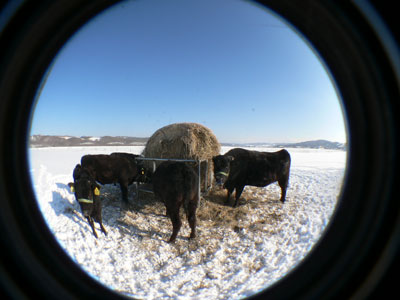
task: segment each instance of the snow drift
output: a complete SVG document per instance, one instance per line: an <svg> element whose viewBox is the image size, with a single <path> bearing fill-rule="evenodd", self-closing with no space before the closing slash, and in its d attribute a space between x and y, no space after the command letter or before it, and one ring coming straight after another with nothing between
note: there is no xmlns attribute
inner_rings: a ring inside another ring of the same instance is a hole
<svg viewBox="0 0 400 300"><path fill-rule="evenodd" d="M198 237L192 241L187 240L190 230L185 219L175 245L166 243L172 229L169 218L165 217L165 208L157 200L146 197L134 198L134 188L130 188L131 207L127 209L121 207L119 186L107 185L102 187L103 223L108 232L108 236L100 235L98 239L94 237L75 200L67 185L72 179L72 170L83 155L117 152L142 153L143 146L117 147L34 148L29 150L32 180L35 190L39 207L50 229L72 260L101 283L120 293L134 297L154 299L234 299L246 297L268 287L290 271L307 255L323 233L334 211L340 192L345 170L346 152L335 150L288 148L292 158L292 165L286 203L279 202L280 190L276 183L264 188L246 187L237 209L222 205L225 193L221 194L221 203L203 200L198 212ZM252 148L261 151L275 151L278 149ZM230 147L222 147L222 153L228 151Z"/></svg>

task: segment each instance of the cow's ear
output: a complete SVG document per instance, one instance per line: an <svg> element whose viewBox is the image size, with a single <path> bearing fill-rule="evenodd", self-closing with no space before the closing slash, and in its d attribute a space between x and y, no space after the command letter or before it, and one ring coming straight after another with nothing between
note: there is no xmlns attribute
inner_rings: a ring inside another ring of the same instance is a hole
<svg viewBox="0 0 400 300"><path fill-rule="evenodd" d="M228 157L228 161L230 161L230 162L235 160L236 159L232 156L228 156L227 159Z"/></svg>
<svg viewBox="0 0 400 300"><path fill-rule="evenodd" d="M80 164L77 164L74 169L73 172L73 177L74 179L78 179L80 177L82 168Z"/></svg>
<svg viewBox="0 0 400 300"><path fill-rule="evenodd" d="M74 183L70 182L69 184L68 182L68 186L69 186L72 193L74 193Z"/></svg>

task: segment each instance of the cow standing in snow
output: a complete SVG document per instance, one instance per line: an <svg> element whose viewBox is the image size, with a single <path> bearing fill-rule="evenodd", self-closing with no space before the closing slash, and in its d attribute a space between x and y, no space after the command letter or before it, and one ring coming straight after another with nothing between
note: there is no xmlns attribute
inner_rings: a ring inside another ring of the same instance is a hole
<svg viewBox="0 0 400 300"><path fill-rule="evenodd" d="M128 203L128 185L132 184L135 181L145 182L147 172L143 165L143 163L136 160L137 155L117 152L109 155L99 154L101 155L86 155L81 158L81 166L86 169L96 181L102 184L111 184L119 183L121 190L122 198L125 203Z"/></svg>
<svg viewBox="0 0 400 300"><path fill-rule="evenodd" d="M98 238L94 225L94 221L100 224L101 231L106 235L108 235L102 223L102 206L100 198L100 187L93 178L88 171L78 164L75 168L73 172L74 182L68 184L71 189L74 193L77 200L80 206L82 214L87 220L92 230L95 237Z"/></svg>
<svg viewBox="0 0 400 300"><path fill-rule="evenodd" d="M251 151L240 148L234 148L223 155L213 156L214 170L214 176L218 185L222 186L227 189L227 194L226 203L229 203L230 197L234 189L236 190L234 207L236 207L244 187L248 185L260 187L264 187L276 181L281 188L281 196L280 200L283 204L285 200L289 177L291 160L288 151L284 149L276 152L265 152Z"/></svg>
<svg viewBox="0 0 400 300"><path fill-rule="evenodd" d="M180 208L183 206L185 210L191 230L190 239L195 238L196 216L196 210L198 206L199 192L198 183L199 179L197 174L191 167L184 163L180 162L162 162L157 168L152 177L153 186L155 195L163 201L166 207L167 214L170 218L173 226L173 232L169 240L170 243L174 243L182 224L180 217Z"/></svg>

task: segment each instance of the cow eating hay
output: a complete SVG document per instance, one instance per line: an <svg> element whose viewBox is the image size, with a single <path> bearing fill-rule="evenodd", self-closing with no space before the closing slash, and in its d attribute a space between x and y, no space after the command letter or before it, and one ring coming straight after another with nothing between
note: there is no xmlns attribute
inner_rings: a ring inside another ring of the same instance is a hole
<svg viewBox="0 0 400 300"><path fill-rule="evenodd" d="M194 123L174 123L159 129L150 137L142 154L146 158L186 159L201 160L207 160L209 166L207 169L205 164L201 164L201 186L204 186L204 179L207 171L207 179L208 185L211 185L212 179L212 157L219 154L221 147L217 139L210 129L200 124Z"/></svg>
<svg viewBox="0 0 400 300"><path fill-rule="evenodd" d="M290 155L287 150L283 149L276 152L265 152L251 151L240 148L235 148L222 155L218 155L213 158L214 166L214 172L217 183L227 189L227 195L226 202L227 204L234 189L236 191L234 207L238 206L238 201L243 190L246 185L263 187L277 181L281 189L281 200L282 204L285 200L289 177L291 160Z"/></svg>

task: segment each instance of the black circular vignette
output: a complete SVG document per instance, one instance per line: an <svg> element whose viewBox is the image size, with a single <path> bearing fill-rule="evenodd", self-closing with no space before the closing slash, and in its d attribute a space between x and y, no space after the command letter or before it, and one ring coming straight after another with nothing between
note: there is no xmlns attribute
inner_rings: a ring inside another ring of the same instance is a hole
<svg viewBox="0 0 400 300"><path fill-rule="evenodd" d="M254 297L273 299L303 299L372 298L384 291L395 287L388 284L389 272L393 270L399 248L400 220L400 204L395 198L395 168L397 164L398 138L396 114L399 98L399 66L394 65L393 51L388 50L387 39L391 40L390 33L375 25L381 21L382 7L378 7L330 1L268 0L259 2L283 17L309 41L327 65L341 96L347 121L349 147L348 164L340 201L333 218L321 239L307 257L292 271L272 286ZM0 284L3 292L14 298L44 297L61 299L74 298L109 298L122 297L96 282L71 261L60 247L47 227L37 206L29 174L27 151L30 119L36 93L43 77L55 55L72 34L91 18L117 1L92 1L62 0L33 2L10 2L2 7L0 23L0 137L0 192L1 206L0 213L2 261L0 269Z"/></svg>

